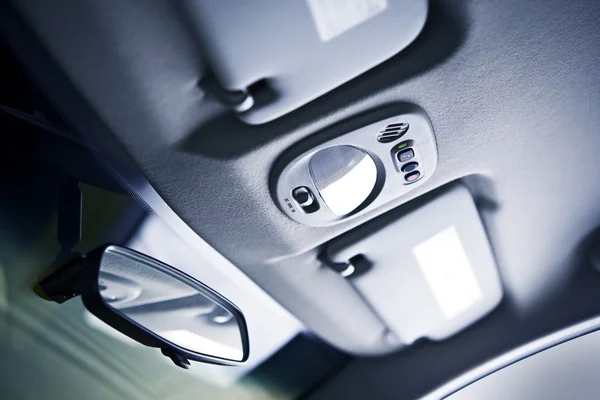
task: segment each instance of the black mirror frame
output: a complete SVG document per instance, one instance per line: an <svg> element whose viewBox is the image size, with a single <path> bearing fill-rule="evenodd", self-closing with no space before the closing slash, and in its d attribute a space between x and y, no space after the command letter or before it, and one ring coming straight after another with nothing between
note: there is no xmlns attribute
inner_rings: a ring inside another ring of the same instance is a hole
<svg viewBox="0 0 600 400"><path fill-rule="evenodd" d="M249 340L246 322L240 310L227 299L210 288L186 274L153 258L133 250L112 244L108 244L97 248L87 254L83 260L82 276L80 289L83 303L88 310L101 320L127 336L146 346L160 348L165 355L169 357L179 366L186 368L190 365L184 361L191 360L220 365L228 365L233 366L242 364L249 358ZM208 298L232 313L239 325L241 333L243 352L242 360L238 361L192 352L168 341L138 324L124 315L120 314L105 303L102 298L98 289L98 281L100 262L105 251L111 247L122 249L126 249L144 261L155 264L168 274L177 276L177 278L193 287L197 287L200 292Z"/></svg>

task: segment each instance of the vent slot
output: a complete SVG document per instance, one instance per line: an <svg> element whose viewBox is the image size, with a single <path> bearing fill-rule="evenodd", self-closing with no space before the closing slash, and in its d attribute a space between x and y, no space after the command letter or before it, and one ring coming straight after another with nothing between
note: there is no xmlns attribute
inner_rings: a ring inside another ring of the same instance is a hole
<svg viewBox="0 0 600 400"><path fill-rule="evenodd" d="M399 139L408 131L409 127L409 123L395 123L393 124L388 124L384 129L380 131L377 137L377 140L382 143L389 143L395 141Z"/></svg>

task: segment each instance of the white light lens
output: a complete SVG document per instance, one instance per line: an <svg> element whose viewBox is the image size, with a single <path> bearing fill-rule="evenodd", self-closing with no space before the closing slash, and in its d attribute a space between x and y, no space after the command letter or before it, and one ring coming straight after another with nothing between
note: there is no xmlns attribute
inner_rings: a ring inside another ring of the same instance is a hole
<svg viewBox="0 0 600 400"><path fill-rule="evenodd" d="M454 225L438 233L424 242L416 246L412 250L441 309L447 318L451 319L466 311L483 299L483 295Z"/></svg>
<svg viewBox="0 0 600 400"><path fill-rule="evenodd" d="M376 165L370 157L364 157L356 166L340 179L321 191L321 195L332 212L339 216L346 215L355 210L371 193L376 181L377 171Z"/></svg>
<svg viewBox="0 0 600 400"><path fill-rule="evenodd" d="M377 167L371 156L363 150L351 146L341 145L321 150L314 155L310 162L310 173L324 202L331 212L338 216L344 216L355 210L367 199L374 189L377 179Z"/></svg>

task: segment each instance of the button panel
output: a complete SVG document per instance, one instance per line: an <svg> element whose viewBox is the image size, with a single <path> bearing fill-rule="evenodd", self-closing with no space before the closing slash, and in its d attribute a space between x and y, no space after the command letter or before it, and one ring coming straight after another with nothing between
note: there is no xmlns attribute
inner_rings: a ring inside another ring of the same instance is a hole
<svg viewBox="0 0 600 400"><path fill-rule="evenodd" d="M402 183L406 185L411 184L421 179L423 175L421 168L421 159L418 152L419 144L414 140L405 140L393 147L391 151L392 159L396 167L397 171L403 175Z"/></svg>
<svg viewBox="0 0 600 400"><path fill-rule="evenodd" d="M420 173L419 171L415 171L405 175L404 179L408 182L410 183L414 182L420 178Z"/></svg>
<svg viewBox="0 0 600 400"><path fill-rule="evenodd" d="M295 221L310 226L330 226L366 213L408 193L431 177L437 165L437 152L432 127L424 111L415 105L402 104L384 109L378 109L367 115L362 115L344 124L334 126L321 133L316 133L305 140L292 146L289 151L281 155L273 170L272 184L273 196L283 213ZM317 137L323 137L325 141L319 142Z"/></svg>
<svg viewBox="0 0 600 400"><path fill-rule="evenodd" d="M408 173L413 171L417 169L419 165L417 162L410 162L406 164L405 164L401 167L401 171L405 173Z"/></svg>
<svg viewBox="0 0 600 400"><path fill-rule="evenodd" d="M413 149L410 149L409 147L409 149L399 152L397 155L398 160L402 163L404 163L414 158L414 153Z"/></svg>

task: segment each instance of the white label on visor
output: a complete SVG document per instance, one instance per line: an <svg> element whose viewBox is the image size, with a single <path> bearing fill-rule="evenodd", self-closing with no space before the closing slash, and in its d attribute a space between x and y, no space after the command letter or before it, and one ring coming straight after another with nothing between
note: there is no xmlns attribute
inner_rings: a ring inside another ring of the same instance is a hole
<svg viewBox="0 0 600 400"><path fill-rule="evenodd" d="M447 318L451 319L466 311L483 299L483 295L454 225L438 233L424 242L413 248L413 252L440 307Z"/></svg>
<svg viewBox="0 0 600 400"><path fill-rule="evenodd" d="M382 12L387 8L387 0L306 0L307 4L320 37L323 42L328 41L348 30L364 22Z"/></svg>

